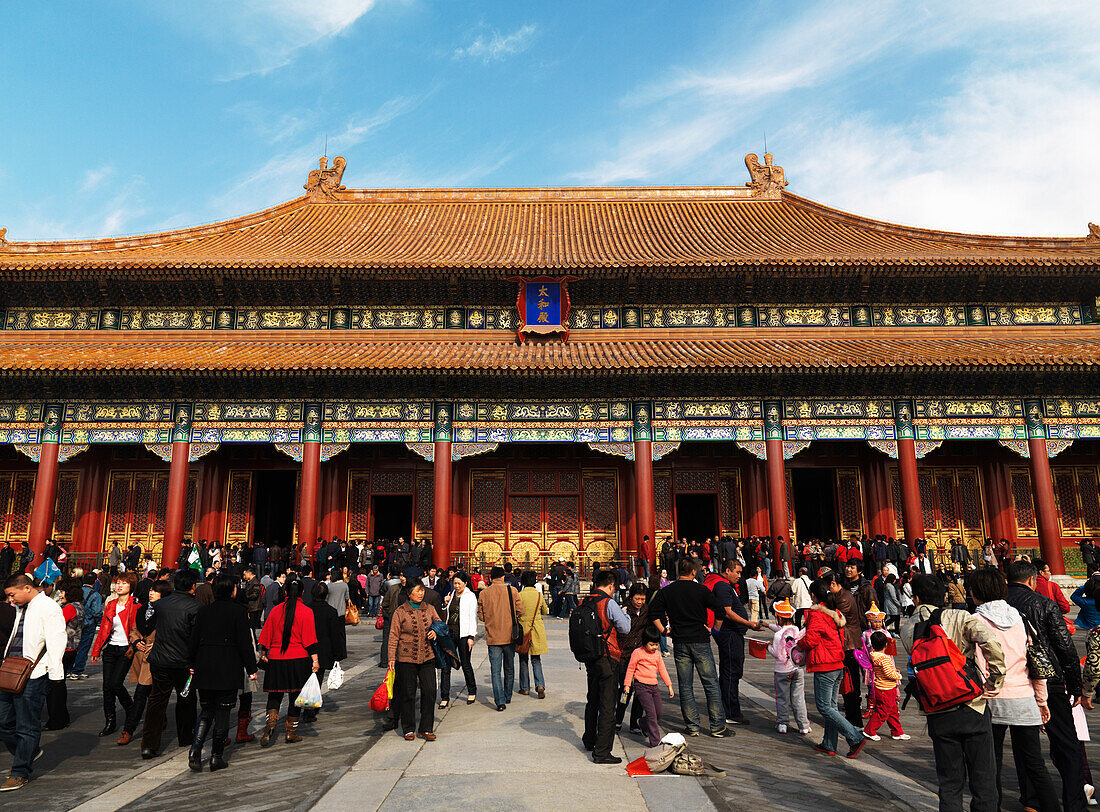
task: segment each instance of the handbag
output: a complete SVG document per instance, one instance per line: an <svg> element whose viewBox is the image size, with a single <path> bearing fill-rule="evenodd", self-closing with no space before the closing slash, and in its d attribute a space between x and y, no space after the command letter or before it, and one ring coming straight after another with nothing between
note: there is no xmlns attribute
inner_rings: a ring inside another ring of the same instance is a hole
<svg viewBox="0 0 1100 812"><path fill-rule="evenodd" d="M345 615L345 625L356 626L360 624L360 614L358 608L354 602L349 602Z"/></svg>
<svg viewBox="0 0 1100 812"><path fill-rule="evenodd" d="M521 641L516 646L517 653L522 654L528 654L532 645L533 629L541 604L541 595L539 593L531 623L531 627L524 633Z"/></svg>
<svg viewBox="0 0 1100 812"><path fill-rule="evenodd" d="M31 674L45 654L45 645L36 659L32 660L26 657L12 655L4 658L0 665L0 691L18 695L24 691Z"/></svg>
<svg viewBox="0 0 1100 812"><path fill-rule="evenodd" d="M508 591L512 612L512 627L510 643L518 648L522 643L524 637L521 625L516 615L516 609L515 598L512 591L514 589L506 583L505 586Z"/></svg>
<svg viewBox="0 0 1100 812"><path fill-rule="evenodd" d="M1024 622L1028 637L1026 653L1028 673L1030 679L1034 680L1047 679L1056 679L1058 674L1046 650L1042 645L1029 620L1024 617Z"/></svg>
<svg viewBox="0 0 1100 812"><path fill-rule="evenodd" d="M382 630L385 625L385 621L383 616L380 614L376 617L375 628L378 630Z"/></svg>

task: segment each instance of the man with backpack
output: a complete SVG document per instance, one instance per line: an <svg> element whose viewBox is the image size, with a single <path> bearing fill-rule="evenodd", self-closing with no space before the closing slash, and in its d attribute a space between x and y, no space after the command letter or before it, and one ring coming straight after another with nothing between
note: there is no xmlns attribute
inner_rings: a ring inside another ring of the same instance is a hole
<svg viewBox="0 0 1100 812"><path fill-rule="evenodd" d="M576 659L585 664L587 675L587 693L582 741L586 750L592 752L592 762L599 764L620 764L622 759L611 754L615 728L615 716L620 680L618 668L621 656L618 634L630 632L631 620L612 597L616 587L616 577L613 570L603 569L595 578L592 593L571 613L569 625L570 648Z"/></svg>
<svg viewBox="0 0 1100 812"><path fill-rule="evenodd" d="M968 781L971 795L971 812L996 812L999 807L997 771L991 719L982 691L996 693L1004 681L1005 663L1003 650L991 627L965 610L945 609L946 587L934 576L918 575L912 580L915 614L901 629L902 642L910 656L910 681L907 692L915 693L926 715L928 732L932 741L937 773L940 810L962 810L962 789ZM976 648L981 649L989 672L983 687L975 662Z"/></svg>

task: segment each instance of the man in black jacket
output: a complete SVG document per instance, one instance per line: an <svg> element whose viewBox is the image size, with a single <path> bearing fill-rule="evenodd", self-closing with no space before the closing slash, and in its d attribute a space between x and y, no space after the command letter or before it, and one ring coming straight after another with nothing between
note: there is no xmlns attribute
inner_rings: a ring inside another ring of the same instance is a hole
<svg viewBox="0 0 1100 812"><path fill-rule="evenodd" d="M188 680L191 664L190 643L197 613L200 605L193 593L200 576L192 569L184 569L174 573L172 593L156 601L153 621L156 634L154 644L148 656L152 677L152 685L143 732L141 754L143 759L150 759L156 756L161 743L161 735L166 722L167 705L173 689L177 691L176 722L178 744L182 747L191 745L196 721L196 692L192 691L185 697L180 694Z"/></svg>
<svg viewBox="0 0 1100 812"><path fill-rule="evenodd" d="M1049 739L1052 759L1062 778L1064 809L1068 812L1083 812L1087 807L1079 745L1072 716L1072 707L1079 702L1082 690L1082 676L1077 652L1057 604L1048 598L1035 592L1037 573L1035 566L1028 561L1016 561L1009 565L1007 602L1023 616L1033 629L1054 667L1057 676L1047 680L1049 720L1045 727ZM1037 806L1029 802L1034 796L1025 779L1021 788L1021 799L1025 806Z"/></svg>

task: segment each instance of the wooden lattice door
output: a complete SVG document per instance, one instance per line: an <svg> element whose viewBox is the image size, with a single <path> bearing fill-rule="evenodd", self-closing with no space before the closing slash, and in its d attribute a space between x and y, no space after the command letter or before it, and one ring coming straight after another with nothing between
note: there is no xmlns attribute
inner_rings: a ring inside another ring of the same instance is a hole
<svg viewBox="0 0 1100 812"><path fill-rule="evenodd" d="M225 543L237 545L250 543L253 519L253 471L230 471L227 496Z"/></svg>
<svg viewBox="0 0 1100 812"><path fill-rule="evenodd" d="M159 560L164 542L169 480L169 472L149 471L116 471L110 473L107 502L107 515L105 523L104 552L116 541L124 548L137 542L147 552L152 553L154 560ZM192 471L188 479L184 521L184 536L189 538L194 528L197 473Z"/></svg>
<svg viewBox="0 0 1100 812"><path fill-rule="evenodd" d="M847 539L852 536L860 538L864 532L863 509L863 503L859 470L842 468L836 470L836 493L837 515L840 533L840 539Z"/></svg>
<svg viewBox="0 0 1100 812"><path fill-rule="evenodd" d="M744 533L741 507L742 503L738 470L719 472L719 484L718 488L720 536L743 537Z"/></svg>
<svg viewBox="0 0 1100 812"><path fill-rule="evenodd" d="M470 549L477 562L482 565L498 561L502 556L506 539L505 514L505 475L503 471L472 472L470 486L471 491L470 502L471 509L470 528Z"/></svg>
<svg viewBox="0 0 1100 812"><path fill-rule="evenodd" d="M972 558L980 551L985 535L985 530L980 483L976 468L935 468L919 470L918 475L924 531L929 556L936 566L949 566L951 562L951 543L959 538L970 548ZM902 497L899 474L895 468L892 474L892 485L898 538L904 538Z"/></svg>
<svg viewBox="0 0 1100 812"><path fill-rule="evenodd" d="M21 546L27 542L30 518L34 495L36 477L34 473L2 473L0 477L0 509L3 513L0 517L0 542L8 541L15 545Z"/></svg>
<svg viewBox="0 0 1100 812"><path fill-rule="evenodd" d="M617 554L620 546L617 477L615 471L586 471L583 475L583 547L590 558L598 557L602 561ZM556 535L550 547L551 552L569 549L575 542L572 536Z"/></svg>
<svg viewBox="0 0 1100 812"><path fill-rule="evenodd" d="M1100 492L1098 488L1097 468L1093 466L1083 466L1065 467L1059 466L1052 469L1055 500L1060 522L1061 535L1065 537L1095 537L1100 534Z"/></svg>

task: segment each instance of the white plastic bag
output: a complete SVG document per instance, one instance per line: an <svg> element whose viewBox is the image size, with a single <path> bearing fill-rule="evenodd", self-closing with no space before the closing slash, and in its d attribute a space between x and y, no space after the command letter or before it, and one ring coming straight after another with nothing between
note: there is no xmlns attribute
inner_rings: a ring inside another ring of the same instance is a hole
<svg viewBox="0 0 1100 812"><path fill-rule="evenodd" d="M322 704L322 699L319 681L315 672L309 678L303 687L295 703L298 708L315 709L320 708Z"/></svg>
<svg viewBox="0 0 1100 812"><path fill-rule="evenodd" d="M328 690L333 691L338 689L342 686L344 679L344 673L339 662L335 662L327 677L327 686Z"/></svg>

